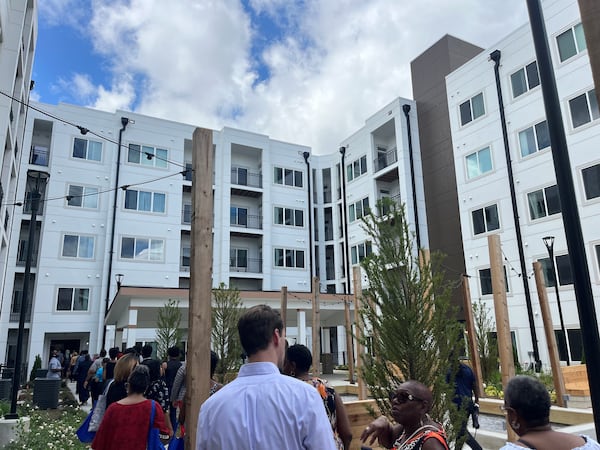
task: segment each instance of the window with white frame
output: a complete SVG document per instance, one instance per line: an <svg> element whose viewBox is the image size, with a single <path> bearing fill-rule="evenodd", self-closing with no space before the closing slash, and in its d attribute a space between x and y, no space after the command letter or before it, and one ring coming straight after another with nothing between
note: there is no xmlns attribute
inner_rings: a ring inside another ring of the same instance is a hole
<svg viewBox="0 0 600 450"><path fill-rule="evenodd" d="M550 141L548 125L546 120L544 120L519 132L518 134L521 156L525 157L550 147Z"/></svg>
<svg viewBox="0 0 600 450"><path fill-rule="evenodd" d="M573 284L573 275L568 253L563 255L554 255L556 271L558 272L558 278L559 286L564 286ZM554 287L556 284L556 277L552 266L551 261L548 257L538 259L542 267L542 272L544 276L546 287Z"/></svg>
<svg viewBox="0 0 600 450"><path fill-rule="evenodd" d="M300 227L304 227L304 214L303 210L274 206L274 223L280 225Z"/></svg>
<svg viewBox="0 0 600 450"><path fill-rule="evenodd" d="M56 308L57 311L88 311L90 288L75 288L71 287L69 288L59 288L58 292Z"/></svg>
<svg viewBox="0 0 600 450"><path fill-rule="evenodd" d="M360 243L351 247L351 261L352 265L359 264L361 261L372 253L372 245L370 241L365 241L367 242Z"/></svg>
<svg viewBox="0 0 600 450"><path fill-rule="evenodd" d="M365 154L358 159L347 165L347 178L349 182L356 178L366 173L367 171L367 158Z"/></svg>
<svg viewBox="0 0 600 450"><path fill-rule="evenodd" d="M93 161L102 161L102 142L86 139L78 138L74 138L72 157L82 159Z"/></svg>
<svg viewBox="0 0 600 450"><path fill-rule="evenodd" d="M303 172L301 171L286 168L278 167L274 167L274 183L277 184L296 187L303 187Z"/></svg>
<svg viewBox="0 0 600 450"><path fill-rule="evenodd" d="M94 255L94 248L95 238L92 236L85 236L73 234L65 234L63 237L63 241L62 256L72 258L93 259Z"/></svg>
<svg viewBox="0 0 600 450"><path fill-rule="evenodd" d="M556 39L559 53L560 61L563 62L587 49L582 23L579 23L565 31L557 36Z"/></svg>
<svg viewBox="0 0 600 450"><path fill-rule="evenodd" d="M349 221L352 222L358 220L368 214L370 210L369 205L369 201L368 196L354 203L349 206Z"/></svg>
<svg viewBox="0 0 600 450"><path fill-rule="evenodd" d="M130 210L145 212L161 213L165 213L166 207L166 194L162 193L132 189L127 189L125 193L124 208Z"/></svg>
<svg viewBox="0 0 600 450"><path fill-rule="evenodd" d="M274 248L274 263L275 267L296 268L305 268L305 251L303 250L292 249L282 248Z"/></svg>
<svg viewBox="0 0 600 450"><path fill-rule="evenodd" d="M529 207L530 219L534 220L561 213L561 211L559 195L557 185L553 185L545 188L534 191L527 194L528 205Z"/></svg>
<svg viewBox="0 0 600 450"><path fill-rule="evenodd" d="M577 128L600 118L600 112L595 92L595 88L574 98L569 101L569 107L573 128Z"/></svg>
<svg viewBox="0 0 600 450"><path fill-rule="evenodd" d="M595 164L595 165L582 169L582 177L586 199L589 200L594 199L600 197L600 164Z"/></svg>
<svg viewBox="0 0 600 450"><path fill-rule="evenodd" d="M140 237L122 237L121 243L120 256L123 259L127 260L150 261L156 262L164 260L165 244L164 239L159 239Z"/></svg>
<svg viewBox="0 0 600 450"><path fill-rule="evenodd" d="M129 144L129 145L127 162L144 166L160 168L168 168L168 150L151 146L135 144Z"/></svg>
<svg viewBox="0 0 600 450"><path fill-rule="evenodd" d="M479 269L479 276L481 295L488 295L493 294L492 282L491 273L491 269L489 268ZM506 266L503 266L504 272L505 288L507 293L510 293L509 287Z"/></svg>
<svg viewBox="0 0 600 450"><path fill-rule="evenodd" d="M98 209L98 189L94 187L75 185L68 185L68 193L66 199L68 206L74 207L94 209Z"/></svg>
<svg viewBox="0 0 600 450"><path fill-rule="evenodd" d="M485 108L484 104L483 93L480 93L466 101L460 104L459 109L460 111L461 125L465 125L478 118L485 114Z"/></svg>
<svg viewBox="0 0 600 450"><path fill-rule="evenodd" d="M247 208L234 206L230 206L230 225L236 225L244 227L248 226L248 212Z"/></svg>
<svg viewBox="0 0 600 450"><path fill-rule="evenodd" d="M482 208L472 211L473 233L477 235L496 230L500 228L498 211L496 203Z"/></svg>
<svg viewBox="0 0 600 450"><path fill-rule="evenodd" d="M230 248L230 269L235 269L239 270L241 269L246 270L248 267L248 250L240 248Z"/></svg>
<svg viewBox="0 0 600 450"><path fill-rule="evenodd" d="M466 160L467 174L468 179L476 178L492 170L492 163L491 150L489 146L470 154L465 157Z"/></svg>
<svg viewBox="0 0 600 450"><path fill-rule="evenodd" d="M516 98L530 90L540 85L540 80L536 60L514 72L511 76L510 75L513 97Z"/></svg>

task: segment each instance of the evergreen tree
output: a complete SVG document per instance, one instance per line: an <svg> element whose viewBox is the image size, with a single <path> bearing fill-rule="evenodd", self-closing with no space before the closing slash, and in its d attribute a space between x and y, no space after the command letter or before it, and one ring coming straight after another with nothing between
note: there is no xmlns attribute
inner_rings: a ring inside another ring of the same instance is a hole
<svg viewBox="0 0 600 450"><path fill-rule="evenodd" d="M168 356L167 352L170 347L178 346L182 340L183 333L180 327L182 315L179 306L179 301L170 298L159 310L158 314L156 335L157 343L157 357L162 360L167 360Z"/></svg>
<svg viewBox="0 0 600 450"><path fill-rule="evenodd" d="M213 350L216 352L220 359L215 372L216 380L222 383L226 381L226 374L234 372L238 370L241 364L241 359L242 349L237 329L237 324L242 312L242 303L238 288L229 288L222 282L217 289L213 289L213 305L211 318L212 324L212 329L211 334Z"/></svg>

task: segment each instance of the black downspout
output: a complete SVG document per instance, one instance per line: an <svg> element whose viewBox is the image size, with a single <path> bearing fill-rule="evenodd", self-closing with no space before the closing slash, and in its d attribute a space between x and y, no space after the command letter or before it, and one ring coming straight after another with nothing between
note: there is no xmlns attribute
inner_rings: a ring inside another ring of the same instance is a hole
<svg viewBox="0 0 600 450"><path fill-rule="evenodd" d="M414 215L416 234L417 248L420 249L421 247L418 213L417 199L416 186L414 164L414 159L412 142L411 127L409 114L411 107L408 103L403 106L403 111L405 115L407 128L409 154L411 177L412 199L413 199Z"/></svg>
<svg viewBox="0 0 600 450"><path fill-rule="evenodd" d="M128 118L122 116L121 121L122 127L119 132L117 155L117 159L114 190L113 203L113 211L110 236L109 261L106 282L107 286L106 290L105 309L105 319L109 309L110 297L110 290L112 275L112 269L114 250L115 228L117 208L118 199L119 181L120 165L122 141L122 135L126 128L129 122ZM106 340L106 322L103 327L102 344L101 348L105 348Z"/></svg>
<svg viewBox="0 0 600 450"><path fill-rule="evenodd" d="M536 373L541 371L541 362L539 354L537 335L535 327L531 297L528 285L528 279L519 218L511 159L505 113L503 102L502 91L500 80L499 68L501 56L500 50L495 50L490 54L490 58L495 64L494 68L498 99L501 123L507 168L514 222L520 262L521 276L523 283L526 304L529 324L533 347Z"/></svg>
<svg viewBox="0 0 600 450"><path fill-rule="evenodd" d="M350 266L349 249L348 226L346 194L346 176L345 159L346 147L342 146L339 150L341 155L341 169L342 191L343 226L344 230L345 263L346 279L344 294L348 294L351 292L350 287Z"/></svg>
<svg viewBox="0 0 600 450"><path fill-rule="evenodd" d="M309 249L310 269L311 277L309 285L310 285L310 291L312 294L313 277L315 277L313 263L313 242L312 217L313 215L311 197L311 170L309 161L310 153L306 151L302 153L307 167L307 184L308 206L308 214L309 236Z"/></svg>

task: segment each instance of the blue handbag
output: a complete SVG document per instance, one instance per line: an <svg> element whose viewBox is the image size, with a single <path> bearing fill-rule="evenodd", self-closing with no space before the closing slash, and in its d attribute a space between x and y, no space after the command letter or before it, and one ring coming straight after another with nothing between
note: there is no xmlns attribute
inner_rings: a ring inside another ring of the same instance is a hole
<svg viewBox="0 0 600 450"><path fill-rule="evenodd" d="M154 400L151 400L152 404L148 436L147 449L150 450L166 450L160 439L159 430L158 428L154 428L155 408L155 404Z"/></svg>
<svg viewBox="0 0 600 450"><path fill-rule="evenodd" d="M93 413L93 408L84 421L78 429L77 428L76 434L79 440L83 443L91 443L96 435L96 431L89 431L89 427L90 423Z"/></svg>
<svg viewBox="0 0 600 450"><path fill-rule="evenodd" d="M169 445L168 449L171 450L184 450L184 430L183 425L181 428L180 437L176 437L176 431L178 427L177 421L174 428L174 435Z"/></svg>

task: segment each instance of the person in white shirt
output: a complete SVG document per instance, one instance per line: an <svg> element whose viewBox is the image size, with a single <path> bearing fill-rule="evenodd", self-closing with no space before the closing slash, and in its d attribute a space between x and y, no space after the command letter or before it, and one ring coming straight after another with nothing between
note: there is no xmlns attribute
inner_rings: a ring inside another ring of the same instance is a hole
<svg viewBox="0 0 600 450"><path fill-rule="evenodd" d="M298 450L336 450L333 433L320 396L313 387L299 380L281 374L279 369L283 364L285 353L285 332L280 314L266 305L258 305L244 312L237 325L241 343L248 356L248 363L242 366L237 378L208 399L201 407L197 423L196 450L221 450L239 448L250 450L270 450L275 449Z"/></svg>
<svg viewBox="0 0 600 450"><path fill-rule="evenodd" d="M58 357L58 350L53 350L51 359L50 359L46 376L48 378L57 379L61 379L62 366Z"/></svg>

